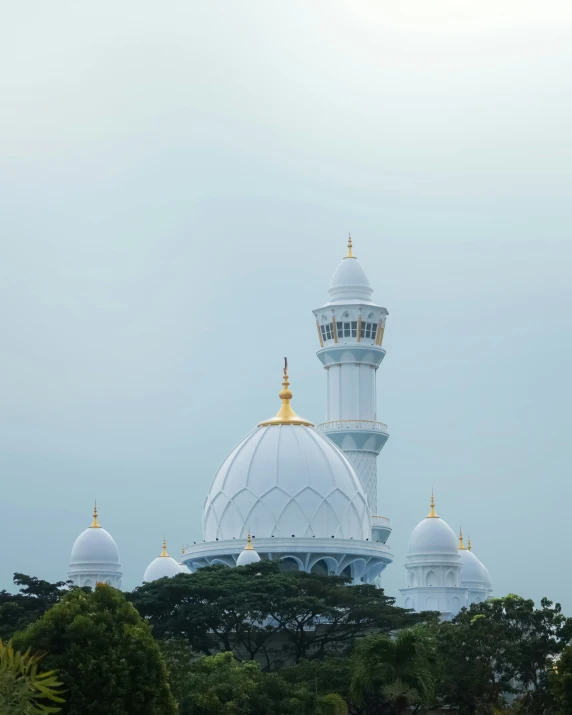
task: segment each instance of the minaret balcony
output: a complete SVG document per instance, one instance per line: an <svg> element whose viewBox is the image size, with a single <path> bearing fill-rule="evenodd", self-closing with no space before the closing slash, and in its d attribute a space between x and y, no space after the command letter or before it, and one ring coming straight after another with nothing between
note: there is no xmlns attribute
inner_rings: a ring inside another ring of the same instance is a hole
<svg viewBox="0 0 572 715"><path fill-rule="evenodd" d="M355 431L379 432L389 436L387 424L381 422L366 420L336 420L334 421L325 422L317 425L317 429L325 433Z"/></svg>
<svg viewBox="0 0 572 715"><path fill-rule="evenodd" d="M388 427L385 423L367 420L335 420L319 424L316 428L327 435L342 451L364 451L379 454L389 437Z"/></svg>

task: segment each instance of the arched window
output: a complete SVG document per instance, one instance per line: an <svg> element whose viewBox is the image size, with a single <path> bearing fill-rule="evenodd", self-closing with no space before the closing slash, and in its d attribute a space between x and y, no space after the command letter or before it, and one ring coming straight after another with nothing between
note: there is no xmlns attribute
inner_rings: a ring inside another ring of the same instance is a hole
<svg viewBox="0 0 572 715"><path fill-rule="evenodd" d="M280 570L283 572L296 572L300 570L298 562L293 558L287 557L280 560Z"/></svg>
<svg viewBox="0 0 572 715"><path fill-rule="evenodd" d="M311 568L311 573L319 575L328 575L329 572L327 564L322 558Z"/></svg>
<svg viewBox="0 0 572 715"><path fill-rule="evenodd" d="M425 579L425 585L427 586L431 586L431 587L436 585L436 575L434 571L431 570L427 572Z"/></svg>

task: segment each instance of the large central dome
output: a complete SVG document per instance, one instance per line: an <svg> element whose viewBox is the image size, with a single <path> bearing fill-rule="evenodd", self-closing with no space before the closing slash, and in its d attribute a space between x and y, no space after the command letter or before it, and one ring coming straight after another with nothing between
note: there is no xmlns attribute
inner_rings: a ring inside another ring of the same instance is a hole
<svg viewBox="0 0 572 715"><path fill-rule="evenodd" d="M249 529L255 538L293 537L339 538L363 540L371 539L371 518L365 493L353 468L343 453L331 441L294 413L289 404L291 396L285 371L284 389L280 394L283 404L277 416L261 424L236 446L223 463L213 481L203 510L203 533L206 541L246 538Z"/></svg>

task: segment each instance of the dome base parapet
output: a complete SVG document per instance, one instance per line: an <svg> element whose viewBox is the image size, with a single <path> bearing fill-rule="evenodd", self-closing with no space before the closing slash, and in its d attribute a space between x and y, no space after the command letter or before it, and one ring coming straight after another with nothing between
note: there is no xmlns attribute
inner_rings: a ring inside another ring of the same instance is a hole
<svg viewBox="0 0 572 715"><path fill-rule="evenodd" d="M394 559L386 544L375 541L363 541L351 539L301 538L266 538L253 538L253 545L262 559L285 561L295 570L351 576L355 583L368 583L373 584L382 572ZM186 549L182 559L183 563L192 570L210 565L219 564L231 567L236 565L236 561L242 550L242 542L237 539L196 544Z"/></svg>

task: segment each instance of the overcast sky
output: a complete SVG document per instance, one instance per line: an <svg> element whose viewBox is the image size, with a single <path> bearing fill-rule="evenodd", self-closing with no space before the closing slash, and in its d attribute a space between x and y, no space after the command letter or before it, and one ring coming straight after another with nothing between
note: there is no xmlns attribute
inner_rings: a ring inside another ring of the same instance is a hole
<svg viewBox="0 0 572 715"><path fill-rule="evenodd" d="M325 419L326 377L316 356L317 338L312 309L321 305L351 230L355 251L375 287L374 299L390 310L384 343L388 353L378 373L378 415L392 434L378 460L380 513L392 518L394 563L383 574L389 595L405 585L404 561L410 532L427 511L433 485L439 513L456 531L460 523L492 575L495 593L559 599L572 616L572 571L570 567L572 285L572 11L569 0L481 0L235 1L3 2L0 30L0 471L0 587L10 588L15 570L52 580L65 579L72 542L88 524L96 495L102 522L120 545L126 589L140 582L147 563L159 554L164 531L175 557L183 544L202 539L202 502L219 464L242 436L277 409L283 355L288 355L295 410L317 423Z"/></svg>

